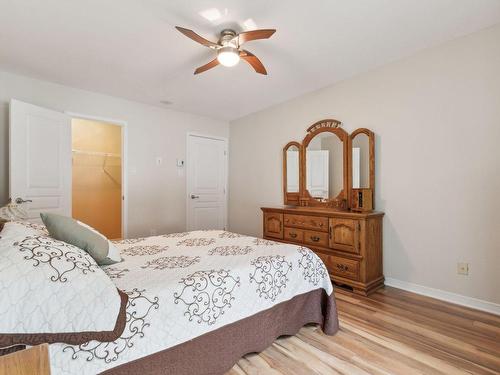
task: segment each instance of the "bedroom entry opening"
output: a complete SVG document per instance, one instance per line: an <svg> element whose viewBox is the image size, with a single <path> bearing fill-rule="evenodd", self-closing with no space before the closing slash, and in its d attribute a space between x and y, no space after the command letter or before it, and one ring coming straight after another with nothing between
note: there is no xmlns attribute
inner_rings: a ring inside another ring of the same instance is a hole
<svg viewBox="0 0 500 375"><path fill-rule="evenodd" d="M72 134L72 217L89 225L97 230L110 239L118 239L123 237L122 227L123 219L122 205L123 199L123 164L122 160L123 150L123 141L122 126L106 122L80 118L72 118L71 122Z"/></svg>

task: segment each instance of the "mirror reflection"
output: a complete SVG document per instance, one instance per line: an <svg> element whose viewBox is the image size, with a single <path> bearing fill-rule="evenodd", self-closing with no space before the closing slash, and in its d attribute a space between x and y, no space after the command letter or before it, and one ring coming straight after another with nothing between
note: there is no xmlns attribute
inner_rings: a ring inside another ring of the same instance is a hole
<svg viewBox="0 0 500 375"><path fill-rule="evenodd" d="M299 193L299 150L297 146L293 145L287 149L286 154L286 167L287 175L286 173L287 189L288 193Z"/></svg>
<svg viewBox="0 0 500 375"><path fill-rule="evenodd" d="M315 136L308 145L306 151L306 187L310 195L314 198L322 201L336 198L343 189L343 143L336 134L328 132L323 132Z"/></svg>
<svg viewBox="0 0 500 375"><path fill-rule="evenodd" d="M369 136L363 133L360 133L355 136L352 141L352 187L356 189L357 188L370 188L369 174L370 172L369 149Z"/></svg>

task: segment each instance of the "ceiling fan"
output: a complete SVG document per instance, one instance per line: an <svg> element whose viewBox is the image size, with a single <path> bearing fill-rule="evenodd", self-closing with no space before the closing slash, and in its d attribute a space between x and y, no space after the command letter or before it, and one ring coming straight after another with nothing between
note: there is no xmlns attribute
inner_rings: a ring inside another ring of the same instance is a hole
<svg viewBox="0 0 500 375"><path fill-rule="evenodd" d="M251 65L257 73L267 75L267 71L261 61L255 55L248 51L241 48L243 44L249 41L260 39L268 39L275 33L276 29L263 29L243 32L238 34L233 30L229 29L222 30L219 40L215 43L203 38L192 30L176 26L176 29L189 38L199 43L216 51L217 57L206 64L197 68L194 73L195 75L206 71L220 64L227 67L235 66L241 58Z"/></svg>

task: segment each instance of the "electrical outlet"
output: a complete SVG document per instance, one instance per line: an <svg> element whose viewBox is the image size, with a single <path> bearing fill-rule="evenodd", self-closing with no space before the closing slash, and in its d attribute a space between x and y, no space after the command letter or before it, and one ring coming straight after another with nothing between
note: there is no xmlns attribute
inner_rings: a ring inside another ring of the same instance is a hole
<svg viewBox="0 0 500 375"><path fill-rule="evenodd" d="M469 271L469 264L467 263L463 263L459 262L458 264L457 262L457 273L461 275L468 275Z"/></svg>
<svg viewBox="0 0 500 375"><path fill-rule="evenodd" d="M153 236L157 235L157 230L155 229L150 229L150 235Z"/></svg>

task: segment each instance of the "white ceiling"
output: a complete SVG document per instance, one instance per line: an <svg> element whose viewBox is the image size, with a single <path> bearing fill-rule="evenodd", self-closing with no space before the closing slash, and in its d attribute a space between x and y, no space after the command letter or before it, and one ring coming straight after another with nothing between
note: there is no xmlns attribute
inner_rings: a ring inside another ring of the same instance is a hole
<svg viewBox="0 0 500 375"><path fill-rule="evenodd" d="M291 0L285 1L247 0L0 0L0 69L80 88L161 106L161 101L171 101L169 108L231 120L330 84L410 54L416 51L492 25L500 22L500 0ZM230 25L240 31L244 29L243 22L251 18L258 28L277 28L276 34L270 40L249 42L245 47L261 58L268 71L268 76L257 75L244 61L234 68L218 67L194 77L193 70L213 58L213 51L190 40L173 28L177 25L192 29L215 42L219 31ZM198 13L214 7L222 14L219 20L211 23Z"/></svg>

